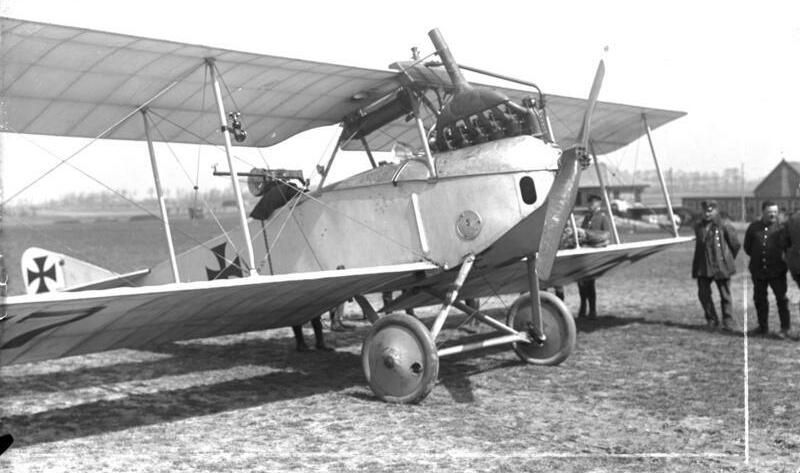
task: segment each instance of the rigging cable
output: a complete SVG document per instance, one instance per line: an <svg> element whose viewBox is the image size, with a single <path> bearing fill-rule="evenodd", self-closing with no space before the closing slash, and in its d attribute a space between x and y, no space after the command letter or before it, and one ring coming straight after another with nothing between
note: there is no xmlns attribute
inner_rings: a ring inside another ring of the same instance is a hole
<svg viewBox="0 0 800 473"><path fill-rule="evenodd" d="M213 209L205 198L201 197L205 209L207 209L224 236L226 240L230 244L234 251L238 253L238 248L229 236L229 234L219 220ZM153 127L159 136L160 136L180 168L186 176L190 183L192 179L180 161L176 153L163 134L157 125L153 124ZM197 186L195 186L195 203L198 197ZM199 162L198 167L199 169Z"/></svg>
<svg viewBox="0 0 800 473"><path fill-rule="evenodd" d="M211 63L212 66L216 72L217 76L224 87L226 91L228 96L231 100L233 104L236 111L239 112L241 111L232 93L225 80L224 75L220 72L218 67L216 61Z"/></svg>
<svg viewBox="0 0 800 473"><path fill-rule="evenodd" d="M153 115L179 129L195 138L203 144L206 144L212 146L221 151L224 150L223 145L218 145L206 138L201 136L185 127L178 124L166 117L151 109L149 112ZM255 167L250 162L239 156L231 154L233 158L251 167Z"/></svg>
<svg viewBox="0 0 800 473"><path fill-rule="evenodd" d="M202 66L202 64L191 68L183 74L169 83L149 99L104 130L66 158L63 159L54 154L49 153L60 161L54 166L32 181L24 186L10 197L0 202L0 208L4 206L63 165L69 163L69 161L99 140L103 138L125 122L137 113L146 108L154 101L170 90L176 85ZM12 129L6 125L6 129L16 133L20 133L18 130Z"/></svg>
<svg viewBox="0 0 800 473"><path fill-rule="evenodd" d="M25 134L19 134L27 141L44 152L60 160L62 164L65 164L119 197L135 207L141 210L146 214L156 219L163 224L164 222L160 215L153 212L146 207L130 198L123 193L115 189L71 163L67 161L75 156L74 155L67 159L61 159L56 154L30 139ZM207 247L203 241L199 240L190 234L175 227L176 232L193 242L211 251L211 248ZM75 256L81 256L82 252L77 252L65 245L64 246L69 252L75 252ZM228 264L233 264L233 262L223 257ZM116 276L122 276L118 272L112 271ZM86 149L86 145L79 150L79 152ZM36 231L33 227L29 226L23 222L23 224ZM126 281L131 282L127 278Z"/></svg>

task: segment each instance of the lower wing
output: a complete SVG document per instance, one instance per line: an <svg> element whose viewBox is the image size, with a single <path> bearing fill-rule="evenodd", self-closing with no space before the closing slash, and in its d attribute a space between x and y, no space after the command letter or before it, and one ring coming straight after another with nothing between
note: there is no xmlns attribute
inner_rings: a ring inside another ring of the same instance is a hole
<svg viewBox="0 0 800 473"><path fill-rule="evenodd" d="M379 267L314 272L274 276L261 276L213 281L63 293L18 296L6 298L0 310L0 361L3 365L48 359L125 347L135 348L154 343L235 333L295 325L306 321L354 295L399 288L425 276L426 272L438 271L437 267L427 262Z"/></svg>
<svg viewBox="0 0 800 473"><path fill-rule="evenodd" d="M610 245L599 248L585 247L558 251L549 281L543 281L542 287L565 285L586 278L597 278L610 271L626 266L670 247L692 241L693 237L679 237ZM503 294L517 294L529 291L526 260L522 259L502 267L474 269L459 292L459 298L464 299L486 297ZM449 272L428 279L422 284L423 290L411 292L399 298L388 307L390 311L439 303L455 276Z"/></svg>

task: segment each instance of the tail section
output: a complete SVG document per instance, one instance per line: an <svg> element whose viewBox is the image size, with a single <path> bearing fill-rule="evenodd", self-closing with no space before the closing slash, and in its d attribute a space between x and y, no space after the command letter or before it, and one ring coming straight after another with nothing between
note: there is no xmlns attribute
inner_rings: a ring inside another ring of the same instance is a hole
<svg viewBox="0 0 800 473"><path fill-rule="evenodd" d="M28 294L39 294L57 291L72 291L94 289L101 289L124 286L133 286L139 278L147 274L150 270L144 270L123 274L119 274L84 261L37 247L30 247L23 253L21 261L23 280Z"/></svg>

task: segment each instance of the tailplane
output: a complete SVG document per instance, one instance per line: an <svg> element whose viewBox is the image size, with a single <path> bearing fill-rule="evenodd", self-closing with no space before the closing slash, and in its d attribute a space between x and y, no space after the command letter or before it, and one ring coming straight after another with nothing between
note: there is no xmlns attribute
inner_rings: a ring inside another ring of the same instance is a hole
<svg viewBox="0 0 800 473"><path fill-rule="evenodd" d="M36 247L30 247L23 253L21 263L23 280L28 294L40 294L57 291L74 291L94 289L103 289L126 286L135 286L138 279L150 272L146 269L124 274L120 274L72 257Z"/></svg>

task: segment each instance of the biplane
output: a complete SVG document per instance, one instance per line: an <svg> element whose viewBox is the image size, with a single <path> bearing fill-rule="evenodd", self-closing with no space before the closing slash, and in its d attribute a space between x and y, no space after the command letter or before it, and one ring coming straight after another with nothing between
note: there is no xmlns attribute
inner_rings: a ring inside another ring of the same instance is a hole
<svg viewBox="0 0 800 473"><path fill-rule="evenodd" d="M429 33L435 52L375 70L236 51L7 18L1 18L3 132L146 142L170 260L151 268L119 274L56 252L31 247L23 256L23 278L29 294L4 298L0 324L0 362L10 364L300 324L353 297L373 323L362 347L363 370L373 393L387 402L420 402L437 381L439 358L491 346L508 345L527 363L551 365L564 361L575 346L575 323L564 303L540 288L602 274L689 239L677 237L634 243L615 243L606 247L559 250L562 232L570 217L580 173L598 156L619 149L680 116L681 112L597 101L605 67L601 60L587 100L546 94L534 84L469 67L474 72L517 84L512 88L469 83L438 29ZM174 250L153 144L154 128L164 141L219 146L225 151L231 185L236 197L240 227L181 254ZM300 171L269 169L236 170L231 157L237 147L269 147L310 128L339 124L340 136L314 189ZM480 340L436 344L453 307L493 330ZM356 151L372 168L332 184L324 181L341 150ZM501 321L461 300L523 292ZM394 310L438 303L442 303L432 325ZM393 292L401 294L377 311L363 294ZM255 208L245 209L240 179L259 200ZM399 162L376 162L374 153L395 150ZM205 103L205 90L215 98Z"/></svg>

